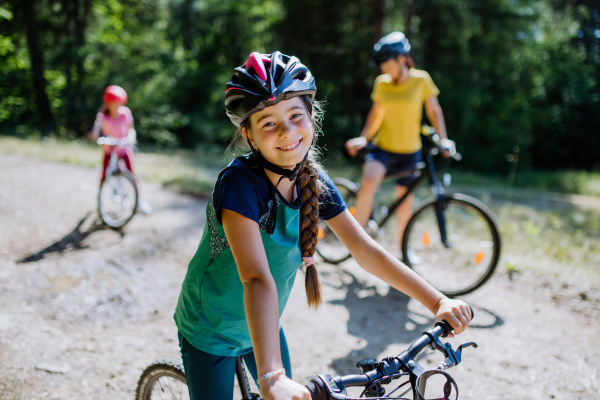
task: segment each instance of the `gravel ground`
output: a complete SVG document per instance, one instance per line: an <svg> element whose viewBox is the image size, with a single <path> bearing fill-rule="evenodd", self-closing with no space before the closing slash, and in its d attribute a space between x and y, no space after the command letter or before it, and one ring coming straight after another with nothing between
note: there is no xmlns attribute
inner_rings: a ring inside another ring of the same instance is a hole
<svg viewBox="0 0 600 400"><path fill-rule="evenodd" d="M144 367L157 358L178 357L177 336L172 314L187 265L201 238L206 201L168 191L155 184L141 183L141 195L156 209L152 215L137 215L122 232L104 229L96 220L95 201L99 172L85 168L4 155L0 156L0 399L133 399L137 380ZM597 289L580 285L561 286L556 280L520 273L512 282L500 271L483 288L465 298L476 310L475 326L451 341L454 345L475 340L481 347L465 349L462 365L450 371L457 380L462 399L600 399L600 347L596 342L600 329L600 295ZM303 383L318 373L344 374L358 372L354 364L362 358L392 356L402 351L433 322L425 309L362 271L352 259L336 267L319 263L325 303L316 314L307 309L301 272L282 321L291 350L295 379ZM439 354L425 353L420 362L431 367L442 361Z"/></svg>

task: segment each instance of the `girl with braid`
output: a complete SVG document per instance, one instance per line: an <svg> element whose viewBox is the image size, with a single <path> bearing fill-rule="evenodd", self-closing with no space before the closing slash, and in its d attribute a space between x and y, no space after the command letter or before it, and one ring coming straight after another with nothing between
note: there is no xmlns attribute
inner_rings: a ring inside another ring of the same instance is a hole
<svg viewBox="0 0 600 400"><path fill-rule="evenodd" d="M306 268L305 284L309 306L316 309L321 304L320 285L313 257L317 240L318 222L321 218L350 250L360 266L422 303L436 315L436 322L445 318L455 329L455 334L461 333L470 323L470 310L464 302L446 298L372 240L350 214L333 183L317 163L316 135L320 130L321 108L314 99L316 92L315 80L308 69L296 58L276 52L267 55L254 52L234 73L226 88L225 108L232 122L238 127L232 142L233 149L248 150L247 155L236 158L220 173L207 208L207 220L199 247L189 266L175 312L175 319L179 332L179 340L191 400L232 400L236 356L242 355L265 400L310 400L310 394L304 386L292 380L290 358L280 318L290 294L298 269L304 264Z"/></svg>

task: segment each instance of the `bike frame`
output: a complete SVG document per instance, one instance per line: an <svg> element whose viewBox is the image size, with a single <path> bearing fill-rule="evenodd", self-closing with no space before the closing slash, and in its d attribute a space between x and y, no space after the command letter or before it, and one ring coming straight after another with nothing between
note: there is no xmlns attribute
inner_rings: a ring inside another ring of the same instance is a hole
<svg viewBox="0 0 600 400"><path fill-rule="evenodd" d="M256 399L251 392L249 382L247 377L245 368L243 362L242 356L236 356L236 375L240 388L242 395L242 400L251 400Z"/></svg>
<svg viewBox="0 0 600 400"><path fill-rule="evenodd" d="M116 172L120 170L118 163L119 159L118 155L116 154L116 150L113 146L113 148L111 148L110 161L107 167L106 172L106 180Z"/></svg>
<svg viewBox="0 0 600 400"><path fill-rule="evenodd" d="M446 199L445 188L437 181L433 156L438 153L433 152L437 148L426 145L423 152L425 156L424 162L417 164L417 167L408 171L403 171L399 173L393 173L386 177L386 179L410 175L416 172L419 173L418 178L409 185L405 194L398 199L394 201L387 207L388 211L380 220L375 222L381 228L391 217L398 208L416 189L427 178L432 192L436 200L435 203L435 209L442 243L447 249L451 247L447 239L446 225L444 215L444 204ZM446 162L449 163L450 159Z"/></svg>

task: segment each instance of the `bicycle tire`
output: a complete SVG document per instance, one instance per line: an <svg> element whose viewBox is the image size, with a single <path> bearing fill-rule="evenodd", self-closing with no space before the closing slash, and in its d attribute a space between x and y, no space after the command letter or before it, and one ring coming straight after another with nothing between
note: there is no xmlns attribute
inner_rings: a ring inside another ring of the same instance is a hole
<svg viewBox="0 0 600 400"><path fill-rule="evenodd" d="M154 362L145 369L141 375L136 388L136 400L158 400L167 399L171 400L180 399L189 399L189 393L187 387L187 381L183 366L179 360L171 359L163 359Z"/></svg>
<svg viewBox="0 0 600 400"><path fill-rule="evenodd" d="M133 217L137 209L138 197L137 186L132 175L126 172L118 171L107 177L101 185L98 195L98 213L103 222L112 228L120 228L127 224ZM124 193L116 193L118 186L122 186ZM125 202L127 209L120 210L119 208L124 206Z"/></svg>
<svg viewBox="0 0 600 400"><path fill-rule="evenodd" d="M325 262L335 265L347 260L351 257L349 250L344 246L330 229L324 221L319 221L319 240L316 247L316 252L322 257ZM358 190L358 186L349 180L344 178L334 178L333 181L341 195L348 208L352 213L352 209Z"/></svg>
<svg viewBox="0 0 600 400"><path fill-rule="evenodd" d="M415 212L408 223L403 236L402 251L404 262L442 293L449 297L461 296L477 290L491 278L499 262L501 247L501 239L491 211L482 203L473 197L455 192L447 197L444 210L448 240L454 245L449 248L444 246L436 235L440 235L435 214L435 199L430 199Z"/></svg>

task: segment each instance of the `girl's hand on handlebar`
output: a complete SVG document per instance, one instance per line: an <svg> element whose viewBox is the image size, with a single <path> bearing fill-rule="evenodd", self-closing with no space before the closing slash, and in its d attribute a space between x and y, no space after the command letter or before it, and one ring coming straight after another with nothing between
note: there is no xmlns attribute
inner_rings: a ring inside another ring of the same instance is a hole
<svg viewBox="0 0 600 400"><path fill-rule="evenodd" d="M453 337L463 332L468 326L471 320L471 311L468 305L464 301L459 300L444 298L439 303L436 313L435 323L444 320L449 323L454 330L454 333L450 333L448 337Z"/></svg>
<svg viewBox="0 0 600 400"><path fill-rule="evenodd" d="M310 393L306 387L290 379L284 374L280 374L264 380L260 383L260 389L261 395L264 400L311 400L311 397Z"/></svg>
<svg viewBox="0 0 600 400"><path fill-rule="evenodd" d="M366 138L362 137L358 137L348 140L345 144L345 146L349 154L349 155L353 157L357 155L358 151L363 148L367 145L367 142Z"/></svg>

